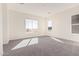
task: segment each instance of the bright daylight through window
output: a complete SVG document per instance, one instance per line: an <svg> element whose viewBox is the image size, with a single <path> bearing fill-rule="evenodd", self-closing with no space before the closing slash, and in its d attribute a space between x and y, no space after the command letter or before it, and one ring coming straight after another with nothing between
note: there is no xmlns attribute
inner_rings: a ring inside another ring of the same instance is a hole
<svg viewBox="0 0 79 59"><path fill-rule="evenodd" d="M38 29L38 21L37 20L27 19L25 21L25 27L27 31L28 32L32 30L34 30Z"/></svg>
<svg viewBox="0 0 79 59"><path fill-rule="evenodd" d="M48 20L48 30L52 30L52 21L50 20Z"/></svg>

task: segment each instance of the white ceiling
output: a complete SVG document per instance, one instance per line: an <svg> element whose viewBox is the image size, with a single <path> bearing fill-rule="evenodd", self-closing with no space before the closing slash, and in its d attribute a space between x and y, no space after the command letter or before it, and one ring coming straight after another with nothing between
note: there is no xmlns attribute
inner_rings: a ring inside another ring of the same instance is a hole
<svg viewBox="0 0 79 59"><path fill-rule="evenodd" d="M8 4L9 9L10 9L22 12L27 13L34 15L45 17L46 17L50 16L54 14L62 11L68 9L79 5L78 3L25 3L23 4Z"/></svg>

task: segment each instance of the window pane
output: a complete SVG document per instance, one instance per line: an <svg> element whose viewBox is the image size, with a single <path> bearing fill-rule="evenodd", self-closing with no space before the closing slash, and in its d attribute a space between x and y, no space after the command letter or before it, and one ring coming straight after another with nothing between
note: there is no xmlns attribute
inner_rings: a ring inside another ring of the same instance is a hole
<svg viewBox="0 0 79 59"><path fill-rule="evenodd" d="M37 29L38 27L38 21L34 20L33 21L33 29Z"/></svg>
<svg viewBox="0 0 79 59"><path fill-rule="evenodd" d="M29 29L32 29L32 20L29 20L29 27L28 25Z"/></svg>
<svg viewBox="0 0 79 59"><path fill-rule="evenodd" d="M28 29L37 29L38 27L38 21L36 20L32 20L26 19L25 22L25 28Z"/></svg>
<svg viewBox="0 0 79 59"><path fill-rule="evenodd" d="M27 20L27 18L25 24L26 22L26 29L32 29L32 20Z"/></svg>
<svg viewBox="0 0 79 59"><path fill-rule="evenodd" d="M50 19L48 22L48 27L52 27L52 21Z"/></svg>
<svg viewBox="0 0 79 59"><path fill-rule="evenodd" d="M48 20L48 30L52 30L52 21L50 20Z"/></svg>

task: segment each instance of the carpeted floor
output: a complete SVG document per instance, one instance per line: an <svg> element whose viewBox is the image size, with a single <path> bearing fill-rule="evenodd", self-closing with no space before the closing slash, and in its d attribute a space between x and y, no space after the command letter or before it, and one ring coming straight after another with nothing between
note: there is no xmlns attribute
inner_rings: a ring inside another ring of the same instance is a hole
<svg viewBox="0 0 79 59"><path fill-rule="evenodd" d="M3 47L4 52L4 56L79 56L79 42L75 42L68 40L58 38L54 39L50 38L52 37L46 36L41 36L39 37L31 38L23 39L15 40L11 40L7 45L6 43Z"/></svg>

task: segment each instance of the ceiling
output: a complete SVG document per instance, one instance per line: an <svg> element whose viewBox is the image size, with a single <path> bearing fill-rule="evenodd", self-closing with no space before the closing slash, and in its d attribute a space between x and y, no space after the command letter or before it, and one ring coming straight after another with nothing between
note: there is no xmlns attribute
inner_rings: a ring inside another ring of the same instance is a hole
<svg viewBox="0 0 79 59"><path fill-rule="evenodd" d="M17 3L14 3L10 4L6 4L8 5L8 9L10 9L22 12L27 13L34 15L45 17L46 17L50 16L54 14L65 10L79 5L78 3L23 3L15 4Z"/></svg>

